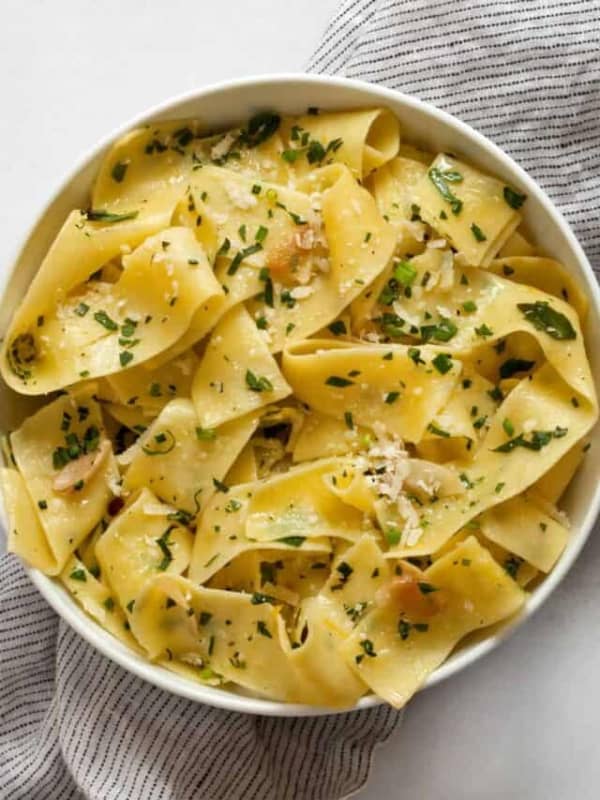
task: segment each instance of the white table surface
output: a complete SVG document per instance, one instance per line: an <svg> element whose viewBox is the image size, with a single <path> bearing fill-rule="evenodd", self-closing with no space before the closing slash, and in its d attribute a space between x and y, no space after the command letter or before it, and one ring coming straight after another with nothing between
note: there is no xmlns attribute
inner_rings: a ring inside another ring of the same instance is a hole
<svg viewBox="0 0 600 800"><path fill-rule="evenodd" d="M2 0L0 7L0 181L0 269L7 268L16 243L53 188L75 158L116 125L162 99L206 83L253 73L302 70L338 0L311 0L293 4L288 0L230 0L226 3L203 0L170 0L164 3L141 0ZM505 645L460 675L418 696L410 705L400 732L377 753L369 785L357 796L362 800L389 798L420 800L589 800L600 797L600 538L591 539L575 568L541 611Z"/></svg>

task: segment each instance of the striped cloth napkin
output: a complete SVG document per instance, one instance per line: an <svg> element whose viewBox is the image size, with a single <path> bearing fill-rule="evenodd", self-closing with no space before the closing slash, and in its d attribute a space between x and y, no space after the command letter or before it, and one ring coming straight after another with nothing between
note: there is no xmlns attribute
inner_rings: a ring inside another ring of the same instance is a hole
<svg viewBox="0 0 600 800"><path fill-rule="evenodd" d="M290 720L244 716L199 705L170 695L139 680L100 655L56 617L29 582L20 564L10 555L0 558L0 795L1 800L251 800L335 800L356 792L366 781L374 747L387 739L400 723L401 716L387 707L337 716ZM382 83L425 99L471 123L517 159L550 194L568 218L596 268L600 271L600 173L598 166L600 91L600 2L588 0L345 0L329 25L308 67L311 72L337 73Z"/></svg>

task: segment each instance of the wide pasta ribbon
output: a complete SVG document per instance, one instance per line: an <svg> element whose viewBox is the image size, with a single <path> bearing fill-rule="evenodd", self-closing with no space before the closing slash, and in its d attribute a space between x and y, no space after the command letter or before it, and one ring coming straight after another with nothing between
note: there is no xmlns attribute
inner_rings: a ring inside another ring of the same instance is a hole
<svg viewBox="0 0 600 800"><path fill-rule="evenodd" d="M378 423L384 429L412 442L418 442L422 437L430 421L441 407L445 405L460 375L461 364L441 354L435 348L425 347L418 351L403 345L376 345L357 342L312 339L289 346L284 352L282 363L283 373L298 397L320 412L368 426Z"/></svg>
<svg viewBox="0 0 600 800"><path fill-rule="evenodd" d="M39 394L62 388L85 378L107 375L149 358L167 347L184 333L198 309L222 293L201 247L188 228L169 228L147 239L135 251L123 257L123 268L115 282L88 279L95 268L117 253L124 240L116 238L112 229L110 234L114 249L99 246L98 253L90 255L88 239L80 232L79 248L73 244L67 263L56 255L65 245L62 240L73 238L74 222L68 222L44 262L36 279L45 280L47 292L38 306L34 300L39 288L34 282L31 292L13 321L7 337L2 363L4 377L11 386L26 394ZM80 283L78 279L83 277L81 263L86 264L86 282ZM64 270L73 263L73 273Z"/></svg>

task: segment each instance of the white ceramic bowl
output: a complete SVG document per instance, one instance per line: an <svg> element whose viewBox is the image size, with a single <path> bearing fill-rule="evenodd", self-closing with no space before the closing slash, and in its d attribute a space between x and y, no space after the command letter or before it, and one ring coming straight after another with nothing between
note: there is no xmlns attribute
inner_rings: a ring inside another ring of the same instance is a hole
<svg viewBox="0 0 600 800"><path fill-rule="evenodd" d="M5 329L10 317L68 212L75 207L85 207L86 197L102 157L109 144L132 127L158 119L199 118L209 127L221 129L244 120L259 109L272 109L285 113L303 112L310 105L330 110L385 105L399 116L403 138L422 144L431 151L452 151L523 190L529 198L524 211L526 227L537 245L569 268L584 287L591 304L586 329L587 342L592 342L592 332L600 329L600 292L588 260L568 225L546 195L518 165L482 135L450 115L407 95L371 84L334 77L293 74L247 78L211 86L165 102L113 132L78 162L54 193L17 252L12 270L6 268L0 277L0 331ZM124 668L155 685L195 701L235 711L276 716L308 716L332 712L327 709L269 701L193 683L137 656L88 617L60 584L31 568L29 577L56 612L89 643ZM496 630L491 637L461 648L427 680L427 687L442 681L489 652L537 609L554 590L574 562L590 532L600 507L600 446L592 447L568 492L563 504L572 521L572 536L567 548L553 572L532 594L519 618ZM27 412L28 400L12 394L3 385L0 389L0 430L13 428ZM356 708L369 708L381 702L371 695L360 700ZM590 352L593 374L600 376L599 354ZM592 438L600 439L597 428Z"/></svg>

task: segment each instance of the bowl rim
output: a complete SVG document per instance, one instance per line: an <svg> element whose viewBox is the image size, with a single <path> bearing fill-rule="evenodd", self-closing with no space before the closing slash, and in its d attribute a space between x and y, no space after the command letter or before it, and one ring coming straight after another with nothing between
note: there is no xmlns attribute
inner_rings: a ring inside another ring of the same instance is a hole
<svg viewBox="0 0 600 800"><path fill-rule="evenodd" d="M430 116L472 142L476 147L509 167L528 194L535 196L544 211L565 237L575 257L592 305L600 314L600 289L586 255L567 221L541 187L499 146L468 124L431 104L399 91L365 81L343 77L295 72L285 72L228 79L175 95L139 113L115 128L86 150L59 179L12 250L11 266L0 273L0 297L4 296L20 258L40 221L81 171L100 155L118 138L136 126L150 122L183 104L231 90L262 86L278 87L293 83L354 88L373 98L373 105L400 104ZM365 696L351 708L324 708L251 697L193 682L137 655L96 623L56 581L34 568L24 565L27 574L44 598L66 623L98 651L131 673L160 688L191 700L227 710L259 715L289 717L344 713L374 707L385 702L374 695ZM559 585L577 558L589 536L600 510L600 483L576 533L552 571L529 597L519 615L490 637L452 656L433 673L421 688L434 686L470 665L494 649L532 616Z"/></svg>

